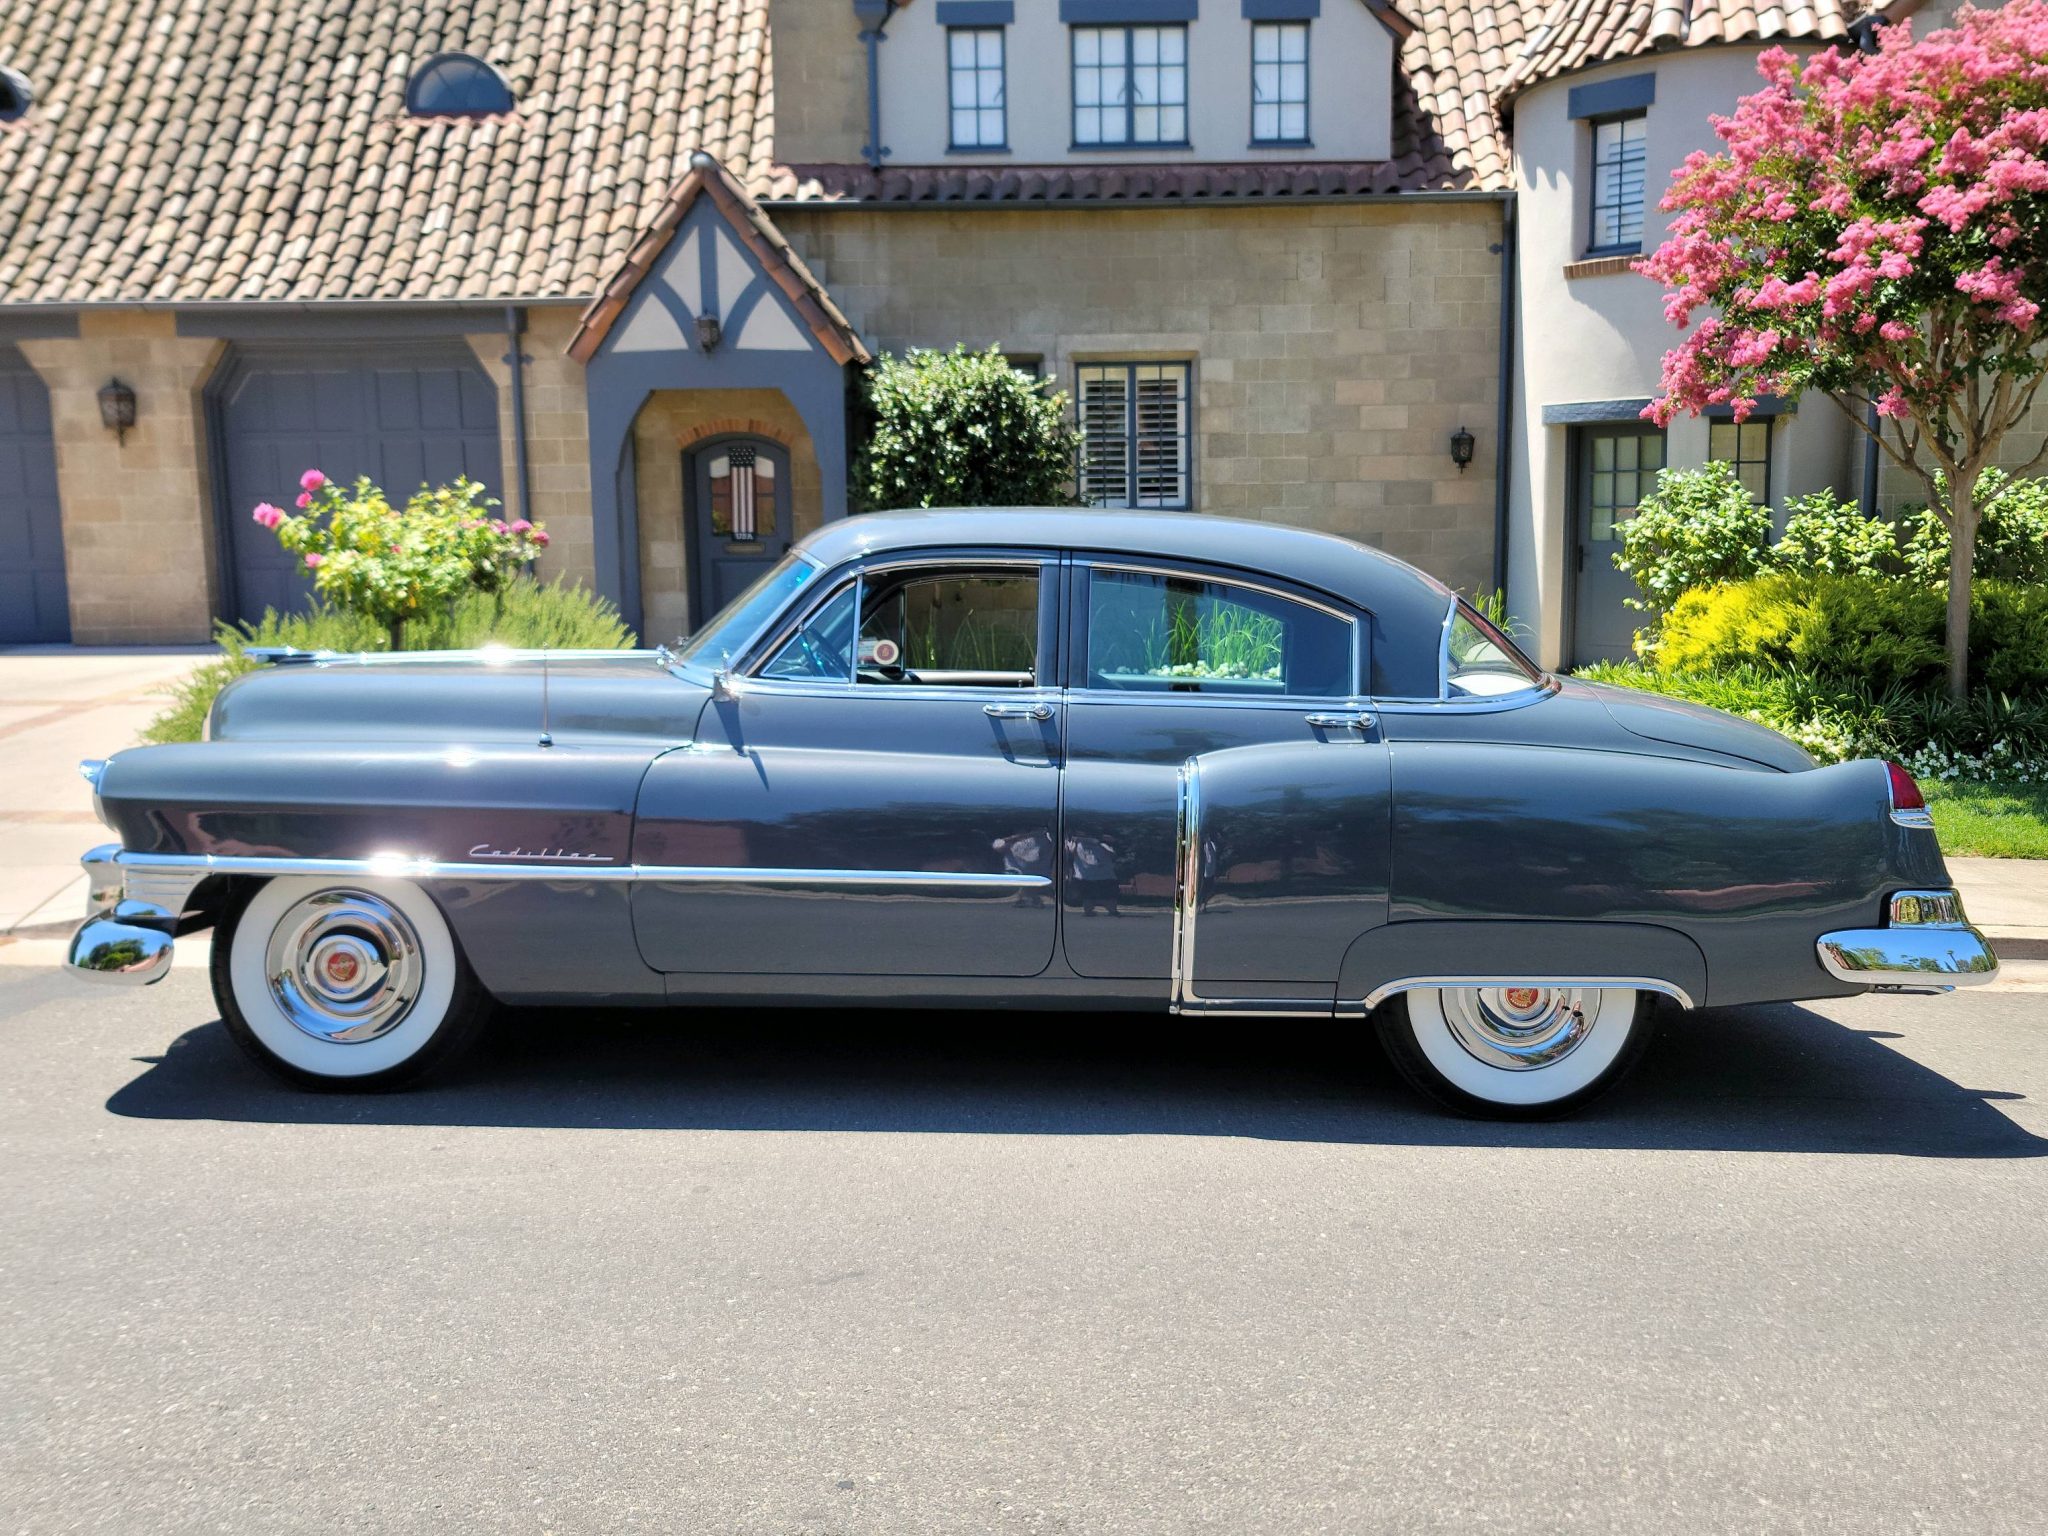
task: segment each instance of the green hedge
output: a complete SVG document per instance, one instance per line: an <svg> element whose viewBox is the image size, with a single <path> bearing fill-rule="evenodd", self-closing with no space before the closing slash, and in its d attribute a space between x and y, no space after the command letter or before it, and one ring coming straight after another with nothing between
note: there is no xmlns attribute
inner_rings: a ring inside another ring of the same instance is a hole
<svg viewBox="0 0 2048 1536"><path fill-rule="evenodd" d="M637 642L611 603L583 589L520 578L496 593L470 592L454 600L444 612L420 616L405 626L405 651L458 650L496 644L517 648L582 649L624 649ZM223 655L195 670L174 693L172 705L145 730L144 740L156 743L196 741L215 696L231 681L259 664L243 654L250 647L286 647L343 652L386 651L391 647L383 624L369 617L325 607L284 617L269 609L259 622L220 626L216 637Z"/></svg>
<svg viewBox="0 0 2048 1536"><path fill-rule="evenodd" d="M1859 576L1773 574L1684 592L1672 603L1647 651L1658 672L1705 674L1754 665L1877 689L1938 689L1944 676L1945 593L1908 581ZM1971 678L1994 694L2048 691L2048 587L1981 581L1973 586L1971 646Z"/></svg>

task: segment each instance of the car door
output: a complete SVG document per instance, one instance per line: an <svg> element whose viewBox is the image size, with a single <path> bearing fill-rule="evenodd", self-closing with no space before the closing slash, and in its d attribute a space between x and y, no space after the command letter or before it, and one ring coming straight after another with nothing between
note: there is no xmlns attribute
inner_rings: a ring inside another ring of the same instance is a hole
<svg viewBox="0 0 2048 1536"><path fill-rule="evenodd" d="M1064 953L1077 974L1107 978L1167 978L1172 968L1182 765L1196 756L1273 743L1307 743L1332 755L1254 812L1265 819L1257 857L1234 861L1227 846L1209 845L1199 975L1208 996L1328 997L1343 944L1294 920L1302 898L1334 871L1364 900L1360 929L1384 913L1389 767L1378 724L1363 698L1367 637L1365 617L1319 594L1247 573L1190 565L1133 562L1107 557L1076 559L1071 573L1061 887ZM1344 839L1342 857L1330 857L1331 838Z"/></svg>
<svg viewBox="0 0 2048 1536"><path fill-rule="evenodd" d="M705 708L693 746L658 759L642 788L633 859L655 871L634 889L635 928L646 962L666 972L1030 977L1050 965L1057 937L1057 826L1063 714L1057 679L1057 561L1036 554L973 554L872 560L817 583L821 596L739 663L737 676Z"/></svg>

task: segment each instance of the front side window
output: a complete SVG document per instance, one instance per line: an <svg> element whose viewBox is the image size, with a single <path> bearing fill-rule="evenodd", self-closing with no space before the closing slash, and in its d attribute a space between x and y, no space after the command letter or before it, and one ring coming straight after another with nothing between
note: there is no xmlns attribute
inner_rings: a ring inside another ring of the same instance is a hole
<svg viewBox="0 0 2048 1536"><path fill-rule="evenodd" d="M834 591L776 643L755 674L763 678L895 686L1031 687L1037 682L1040 599L1038 569L1034 567L876 569Z"/></svg>
<svg viewBox="0 0 2048 1536"><path fill-rule="evenodd" d="M1308 143L1308 22L1254 23L1252 54L1252 142L1256 145L1304 145Z"/></svg>
<svg viewBox="0 0 2048 1536"><path fill-rule="evenodd" d="M1225 694L1258 697L1344 697L1353 692L1352 622L1321 609L1259 589L1176 575L1097 568L1090 573L1087 641L1088 687L1129 692Z"/></svg>
<svg viewBox="0 0 2048 1536"><path fill-rule="evenodd" d="M1191 365L1185 362L1084 364L1077 369L1077 410L1083 437L1078 479L1082 500L1101 507L1184 509L1191 504Z"/></svg>
<svg viewBox="0 0 2048 1536"><path fill-rule="evenodd" d="M1770 497L1770 461L1772 424L1769 419L1752 420L1743 423L1714 422L1709 425L1709 460L1730 463L1737 477L1758 504L1768 504Z"/></svg>
<svg viewBox="0 0 2048 1536"><path fill-rule="evenodd" d="M1184 146L1188 141L1186 27L1170 26L1077 26L1072 29L1073 140L1077 148L1138 145Z"/></svg>
<svg viewBox="0 0 2048 1536"><path fill-rule="evenodd" d="M1640 248L1643 233L1646 174L1645 115L1640 112L1592 122L1591 199L1590 249L1624 251Z"/></svg>
<svg viewBox="0 0 2048 1536"><path fill-rule="evenodd" d="M1006 144L1004 31L1001 27L948 29L950 126L950 146L955 149L1004 149Z"/></svg>
<svg viewBox="0 0 2048 1536"><path fill-rule="evenodd" d="M1460 600L1453 611L1448 639L1445 675L1445 697L1450 699L1495 697L1524 691L1542 681L1542 675L1500 630Z"/></svg>

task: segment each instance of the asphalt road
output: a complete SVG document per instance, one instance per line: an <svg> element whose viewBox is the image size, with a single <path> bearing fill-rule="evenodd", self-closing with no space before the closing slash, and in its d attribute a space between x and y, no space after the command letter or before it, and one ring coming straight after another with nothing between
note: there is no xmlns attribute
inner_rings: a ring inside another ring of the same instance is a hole
<svg viewBox="0 0 2048 1536"><path fill-rule="evenodd" d="M346 1530L812 1532L2039 1530L2048 1516L2048 992L1716 1012L1667 1024L1644 1072L1605 1107L1566 1125L1511 1129L1446 1119L1414 1104L1375 1055L1336 1035L1033 1016L523 1016L447 1087L372 1100L293 1095L242 1064L190 970L149 992L90 992L43 972L1 966L0 1530L127 1532Z"/></svg>

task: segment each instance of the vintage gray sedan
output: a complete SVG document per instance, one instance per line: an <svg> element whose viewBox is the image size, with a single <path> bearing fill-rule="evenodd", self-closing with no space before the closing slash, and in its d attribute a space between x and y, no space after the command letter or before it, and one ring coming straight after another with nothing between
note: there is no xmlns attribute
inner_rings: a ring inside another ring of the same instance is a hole
<svg viewBox="0 0 2048 1536"><path fill-rule="evenodd" d="M1181 514L972 510L857 516L809 537L676 652L290 657L223 691L203 743L135 749L85 767L116 843L87 855L94 905L69 958L83 975L144 984L165 974L177 935L212 927L212 983L227 1028L258 1061L301 1086L381 1089L446 1063L482 1028L493 1003L662 1006L806 1002L883 1007L1054 1008L1316 1020L1374 1028L1407 1078L1451 1108L1503 1115L1559 1114L1612 1085L1644 1051L1657 1010L1983 983L1997 962L1963 913L1912 778L1877 760L1822 767L1772 731L1710 710L1541 674L1502 634L1433 578L1367 547L1306 531Z"/></svg>

